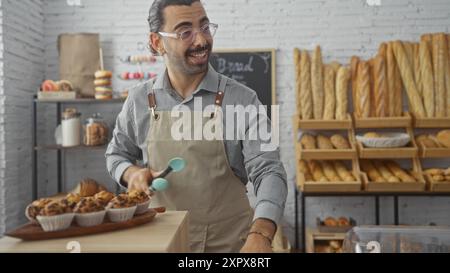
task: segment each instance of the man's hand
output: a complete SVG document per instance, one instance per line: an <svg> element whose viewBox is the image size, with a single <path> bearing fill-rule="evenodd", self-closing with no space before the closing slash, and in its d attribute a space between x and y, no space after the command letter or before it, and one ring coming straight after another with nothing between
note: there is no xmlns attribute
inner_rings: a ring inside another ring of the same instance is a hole
<svg viewBox="0 0 450 273"><path fill-rule="evenodd" d="M148 194L152 194L149 189L149 185L154 178L159 175L159 173L148 168L142 168L134 166L130 166L124 173L122 177L122 183L127 186L128 190L137 190L146 192Z"/></svg>
<svg viewBox="0 0 450 273"><path fill-rule="evenodd" d="M257 219L253 224L251 228L248 236L246 242L241 250L241 253L272 253L272 247L271 242L274 236L276 229L276 225L271 220L263 219Z"/></svg>

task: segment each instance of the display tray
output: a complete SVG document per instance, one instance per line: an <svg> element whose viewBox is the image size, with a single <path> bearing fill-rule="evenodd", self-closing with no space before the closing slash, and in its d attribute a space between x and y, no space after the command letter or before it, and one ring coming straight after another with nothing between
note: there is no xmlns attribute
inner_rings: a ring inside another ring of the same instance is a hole
<svg viewBox="0 0 450 273"><path fill-rule="evenodd" d="M352 218L349 219L350 223L350 225L346 226L326 226L323 221L319 218L316 218L316 222L317 230L322 233L345 233L347 232L357 225L355 220Z"/></svg>
<svg viewBox="0 0 450 273"><path fill-rule="evenodd" d="M357 158L357 151L355 143L353 139L353 135L350 131L347 134L347 139L350 144L351 149L304 149L300 143L298 143L299 147L300 155L300 159L309 160L321 160L326 159L330 160L331 159L342 160L344 159L349 160Z"/></svg>
<svg viewBox="0 0 450 273"><path fill-rule="evenodd" d="M354 115L354 120L355 128L398 128L411 127L412 125L412 119L411 115L407 112L406 112L400 117L387 117L381 118L377 117L369 118L358 118Z"/></svg>
<svg viewBox="0 0 450 273"><path fill-rule="evenodd" d="M51 232L45 232L40 225L31 223L26 224L10 232L5 234L7 236L24 240L25 241L33 241L54 239L76 237L109 232L133 228L150 222L153 220L158 213L158 211L162 212L164 210L158 209L159 210L151 209L149 211L143 214L135 216L130 220L125 222L115 223L109 221L107 216L105 216L105 221L100 225L89 227L81 227L76 225L74 220L71 226L66 230Z"/></svg>
<svg viewBox="0 0 450 273"><path fill-rule="evenodd" d="M351 129L352 127L352 122L353 122L351 117L348 113L346 120L302 120L297 117L294 118L298 129L307 130L334 130L332 129L338 130Z"/></svg>
<svg viewBox="0 0 450 273"><path fill-rule="evenodd" d="M426 180L428 183L428 187L429 191L434 192L450 192L450 182L438 182L433 180L430 175L426 174L425 175Z"/></svg>
<svg viewBox="0 0 450 273"><path fill-rule="evenodd" d="M448 148L428 148L421 144L419 144L419 156L423 158L443 158L450 157L450 149Z"/></svg>
<svg viewBox="0 0 450 273"><path fill-rule="evenodd" d="M365 173L362 173L363 178L363 182L365 191L372 192L421 192L426 190L426 184L422 173L417 172L413 172L414 177L419 181L417 182L398 182L394 183L390 182L371 182Z"/></svg>
<svg viewBox="0 0 450 273"><path fill-rule="evenodd" d="M41 100L65 100L76 99L77 97L77 93L73 91L69 92L60 92L62 91L54 92L45 92L39 91L38 94L38 99Z"/></svg>

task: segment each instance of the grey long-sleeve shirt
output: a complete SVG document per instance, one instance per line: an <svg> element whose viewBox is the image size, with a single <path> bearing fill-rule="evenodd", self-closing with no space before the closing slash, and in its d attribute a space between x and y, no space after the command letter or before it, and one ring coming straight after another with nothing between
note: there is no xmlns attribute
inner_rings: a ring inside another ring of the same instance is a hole
<svg viewBox="0 0 450 273"><path fill-rule="evenodd" d="M184 105L194 110L194 98L202 98L203 107L214 104L215 97L219 87L219 74L210 66L207 74L195 92L189 97L184 99L172 88L166 71L162 77L144 83L131 90L122 110L118 116L112 139L106 152L107 169L110 174L119 184L125 170L132 165L147 166L148 160L146 142L150 121L151 114L148 105L148 94L153 86L159 111L171 111L175 106ZM242 140L231 140L225 139L226 131L226 105L241 105L245 107L249 105L261 105L255 92L234 80L229 79L225 89L225 96L223 102L225 148L231 168L237 177L245 184L249 181L254 184L256 198L255 219L266 218L279 224L283 214L287 193L286 173L279 157L279 150L267 152L261 150L261 144L269 142L260 140L250 140L246 138ZM249 126L258 126L250 122L246 126L245 135L251 131ZM270 120L266 119L262 121L270 125Z"/></svg>

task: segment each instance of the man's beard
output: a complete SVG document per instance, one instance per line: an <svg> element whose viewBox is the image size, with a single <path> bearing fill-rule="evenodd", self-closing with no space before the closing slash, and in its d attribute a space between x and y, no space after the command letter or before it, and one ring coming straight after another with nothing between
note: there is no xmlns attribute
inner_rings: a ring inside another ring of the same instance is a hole
<svg viewBox="0 0 450 273"><path fill-rule="evenodd" d="M208 43L202 46L199 46L193 49L188 49L184 54L183 58L176 57L172 59L172 63L181 71L189 75L193 75L201 73L207 71L212 48L211 44Z"/></svg>

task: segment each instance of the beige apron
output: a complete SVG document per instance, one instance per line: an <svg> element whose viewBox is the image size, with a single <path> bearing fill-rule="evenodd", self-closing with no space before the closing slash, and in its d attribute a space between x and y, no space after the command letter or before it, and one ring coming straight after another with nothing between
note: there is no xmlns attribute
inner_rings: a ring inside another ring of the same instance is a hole
<svg viewBox="0 0 450 273"><path fill-rule="evenodd" d="M148 136L148 152L149 168L156 170L162 170L166 168L169 160L175 157L184 158L187 162L186 168L182 172L170 174L168 178L170 186L168 190L156 193L152 200L152 206L165 206L168 210L189 211L190 215L189 223L190 227L189 239L192 252L239 252L244 243L252 221L253 215L246 192L246 187L234 174L229 164L225 150L224 142L220 140L173 140L171 132L171 127L178 118L171 118L171 111L157 111L155 94L153 89L149 96L149 104L151 112L151 118ZM215 107L221 107L227 80L225 77L221 77L219 88L216 98ZM218 119L222 122L222 112L216 110L216 114L203 118L203 124L212 119ZM192 123L193 128L199 126L203 128L202 124ZM218 122L221 128L224 123Z"/></svg>

